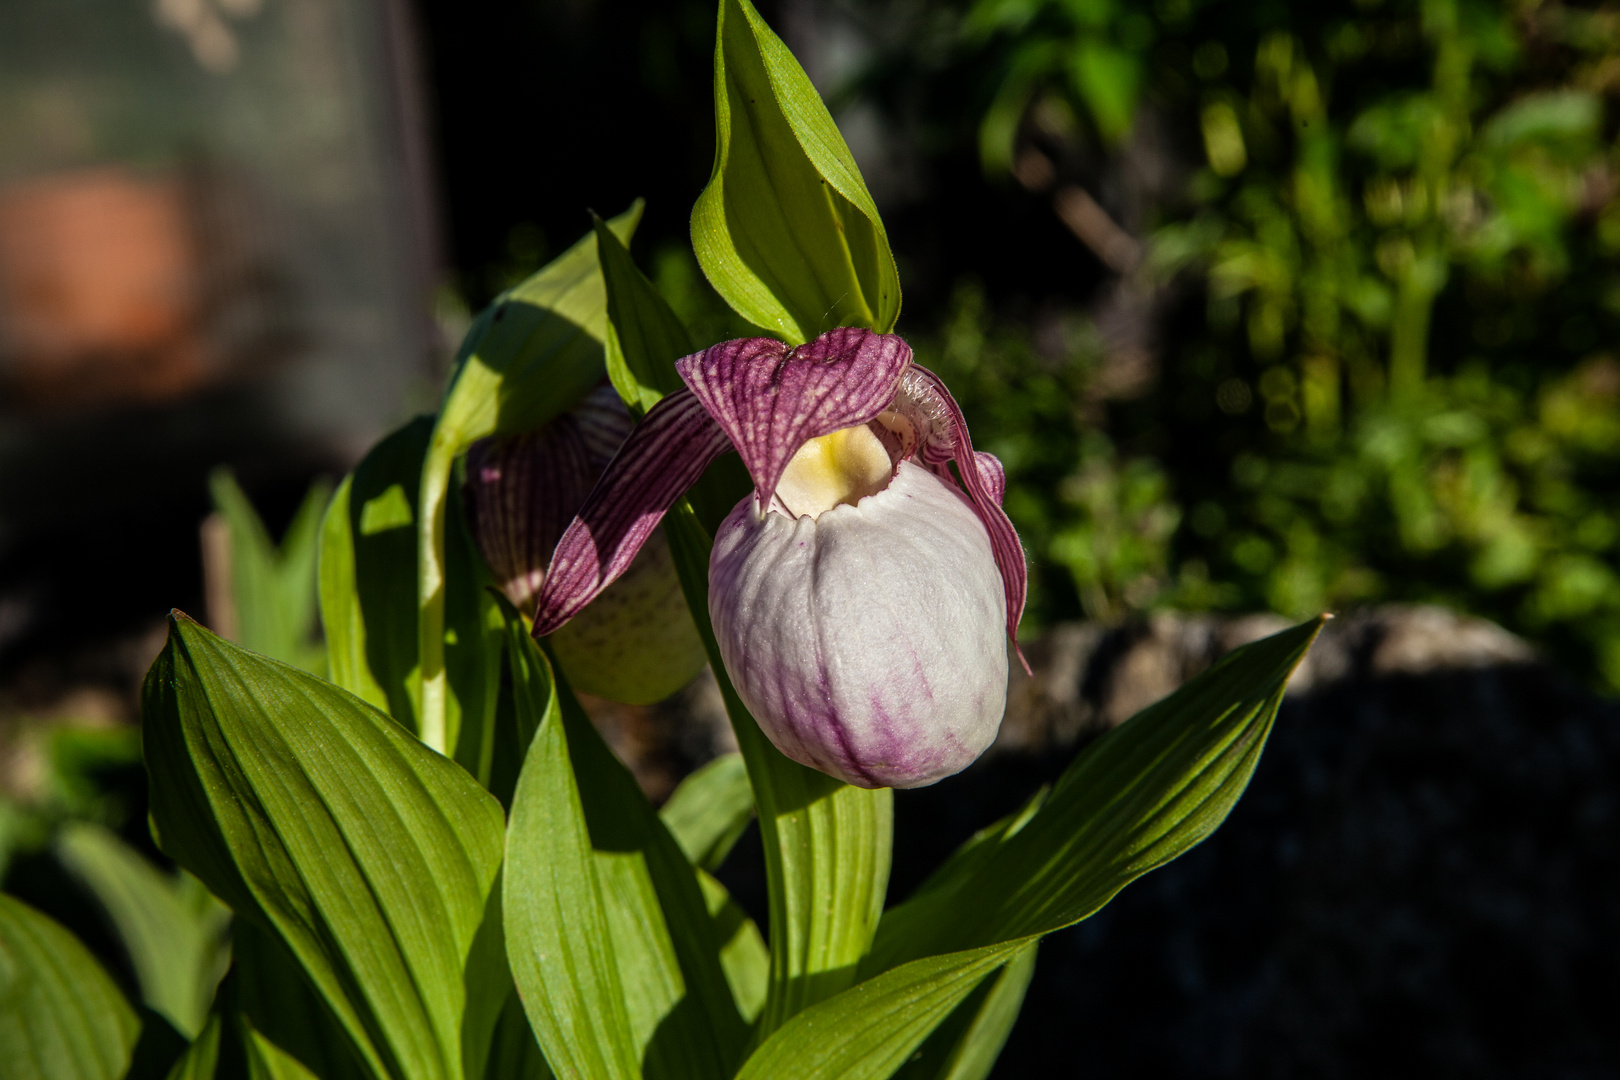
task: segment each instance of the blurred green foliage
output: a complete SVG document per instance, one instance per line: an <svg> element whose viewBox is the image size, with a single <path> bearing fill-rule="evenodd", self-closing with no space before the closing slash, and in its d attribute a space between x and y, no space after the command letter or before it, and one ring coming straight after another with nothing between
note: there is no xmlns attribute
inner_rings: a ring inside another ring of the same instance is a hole
<svg viewBox="0 0 1620 1080"><path fill-rule="evenodd" d="M942 325L912 337L922 362L939 368L962 398L977 440L1005 459L1009 510L1032 554L1036 622L1079 609L1104 619L1155 606L1276 610L1292 616L1380 600L1435 600L1487 615L1543 643L1566 664L1614 691L1620 687L1620 366L1610 348L1620 325L1620 181L1612 100L1620 86L1620 10L1523 0L1357 0L1308 6L1162 0L1150 7L1103 0L980 0L957 7L953 45L935 72L979 86L976 140L982 166L1040 195L1056 186L1119 187L1119 160L1157 154L1176 178L1162 193L1131 191L1125 220L1144 256L1118 283L1154 297L1157 381L1144 397L1105 390L1108 346L1082 325L1037 349L1028 319L995 312L976 283L961 286Z"/></svg>

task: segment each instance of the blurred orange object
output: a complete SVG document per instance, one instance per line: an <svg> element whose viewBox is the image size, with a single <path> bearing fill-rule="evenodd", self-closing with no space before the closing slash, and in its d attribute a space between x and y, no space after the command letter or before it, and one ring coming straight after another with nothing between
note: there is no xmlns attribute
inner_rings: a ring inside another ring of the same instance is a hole
<svg viewBox="0 0 1620 1080"><path fill-rule="evenodd" d="M197 386L209 377L200 317L201 263L183 183L171 178L145 179L125 169L112 167L41 178L0 189L0 376L9 391L31 405L49 407L171 399Z"/></svg>

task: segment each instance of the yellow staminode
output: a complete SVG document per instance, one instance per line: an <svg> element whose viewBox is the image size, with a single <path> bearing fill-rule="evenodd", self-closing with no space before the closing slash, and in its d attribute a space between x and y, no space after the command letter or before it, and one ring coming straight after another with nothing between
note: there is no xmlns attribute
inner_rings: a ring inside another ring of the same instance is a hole
<svg viewBox="0 0 1620 1080"><path fill-rule="evenodd" d="M893 466L887 449L867 425L858 425L810 440L801 447L790 461L776 490L777 496L794 515L814 517L841 504L855 505L862 497L881 491L892 478Z"/></svg>

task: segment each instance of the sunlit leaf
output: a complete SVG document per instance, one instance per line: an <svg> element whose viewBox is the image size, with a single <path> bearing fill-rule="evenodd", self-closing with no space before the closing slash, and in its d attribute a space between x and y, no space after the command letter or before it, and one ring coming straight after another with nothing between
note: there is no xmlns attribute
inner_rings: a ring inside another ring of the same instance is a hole
<svg viewBox="0 0 1620 1080"><path fill-rule="evenodd" d="M838 326L853 325L889 332L897 320L901 301L898 275L881 219L856 164L820 96L792 54L747 0L721 0L715 58L716 158L709 182L694 207L691 228L695 254L716 291L744 318L796 345Z"/></svg>
<svg viewBox="0 0 1620 1080"><path fill-rule="evenodd" d="M149 672L143 696L144 745L150 780L152 824L163 850L200 878L242 918L254 919L277 936L310 978L374 1074L406 1080L454 1078L461 1073L465 969L502 856L503 816L498 803L458 766L425 748L385 715L331 684L231 645L175 613L167 646Z"/></svg>
<svg viewBox="0 0 1620 1080"><path fill-rule="evenodd" d="M49 918L11 896L0 894L0 1080L116 1080L123 1075L139 1032L136 1015L104 970L74 936Z"/></svg>

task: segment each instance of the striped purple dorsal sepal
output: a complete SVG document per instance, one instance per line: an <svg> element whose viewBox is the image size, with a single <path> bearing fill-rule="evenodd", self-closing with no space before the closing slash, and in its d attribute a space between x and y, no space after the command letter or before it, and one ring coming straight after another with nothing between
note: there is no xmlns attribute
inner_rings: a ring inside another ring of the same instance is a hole
<svg viewBox="0 0 1620 1080"><path fill-rule="evenodd" d="M679 374L737 448L754 482L758 510L764 511L793 455L809 440L874 420L891 405L898 380L911 363L911 350L900 337L857 328L840 328L793 349L773 339L755 338L724 342L676 363Z"/></svg>

